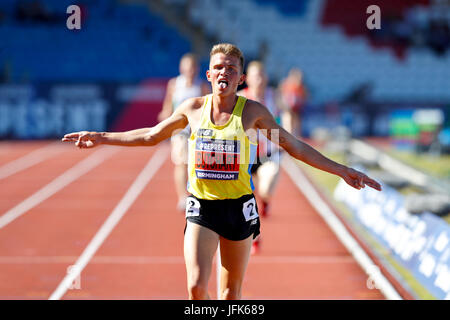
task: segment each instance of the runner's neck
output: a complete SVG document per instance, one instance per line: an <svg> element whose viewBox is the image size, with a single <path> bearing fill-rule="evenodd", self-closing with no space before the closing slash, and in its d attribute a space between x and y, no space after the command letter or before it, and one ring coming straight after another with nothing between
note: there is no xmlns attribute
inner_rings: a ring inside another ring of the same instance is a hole
<svg viewBox="0 0 450 320"><path fill-rule="evenodd" d="M216 110L220 113L232 113L235 106L237 102L238 96L235 94L227 96L221 96L213 95L212 104L212 110Z"/></svg>

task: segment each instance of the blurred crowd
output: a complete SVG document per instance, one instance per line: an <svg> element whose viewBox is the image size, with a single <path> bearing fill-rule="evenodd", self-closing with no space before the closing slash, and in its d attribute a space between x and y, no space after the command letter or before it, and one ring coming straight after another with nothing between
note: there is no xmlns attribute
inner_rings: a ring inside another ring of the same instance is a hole
<svg viewBox="0 0 450 320"><path fill-rule="evenodd" d="M429 48L438 55L444 55L450 47L450 24L446 16L431 17L425 22L418 18L414 11L412 11L404 16L393 15L382 17L381 28L372 30L369 33L373 41L386 43L386 42L398 44L405 47L420 48Z"/></svg>
<svg viewBox="0 0 450 320"><path fill-rule="evenodd" d="M40 22L49 23L55 21L57 18L52 13L41 1L37 0L27 1L22 0L17 2L15 10L15 18L19 21L23 21Z"/></svg>
<svg viewBox="0 0 450 320"><path fill-rule="evenodd" d="M43 1L39 0L17 0L14 6L12 14L8 14L0 8L0 24L5 21L7 17L15 20L19 22L23 22L40 23L49 24L60 23L61 21L65 21L66 17L65 15L59 14L57 13ZM83 5L78 5L83 8Z"/></svg>

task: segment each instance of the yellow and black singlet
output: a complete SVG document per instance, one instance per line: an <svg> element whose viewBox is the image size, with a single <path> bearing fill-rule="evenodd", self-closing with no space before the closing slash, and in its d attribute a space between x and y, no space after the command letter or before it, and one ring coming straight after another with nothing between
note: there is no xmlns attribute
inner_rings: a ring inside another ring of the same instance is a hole
<svg viewBox="0 0 450 320"><path fill-rule="evenodd" d="M251 176L250 170L256 156L257 144L250 141L245 132L241 121L243 112L247 99L239 95L229 120L223 125L216 125L211 122L212 95L207 95L201 113L200 125L197 130L192 132L189 141L188 184L188 191L197 198L209 200L236 199L244 195L253 193L254 187Z"/></svg>

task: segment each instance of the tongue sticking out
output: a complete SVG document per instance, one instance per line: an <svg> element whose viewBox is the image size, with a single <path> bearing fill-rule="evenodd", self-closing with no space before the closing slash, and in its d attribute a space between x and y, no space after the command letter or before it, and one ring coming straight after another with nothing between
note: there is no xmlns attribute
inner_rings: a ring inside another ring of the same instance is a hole
<svg viewBox="0 0 450 320"><path fill-rule="evenodd" d="M228 84L228 83L224 81L220 81L219 84L218 84L221 89L223 89L227 88Z"/></svg>

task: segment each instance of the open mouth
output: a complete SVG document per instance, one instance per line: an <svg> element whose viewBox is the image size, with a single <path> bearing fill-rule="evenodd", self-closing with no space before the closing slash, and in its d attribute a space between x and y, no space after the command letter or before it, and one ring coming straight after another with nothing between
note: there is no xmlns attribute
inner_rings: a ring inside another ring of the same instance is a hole
<svg viewBox="0 0 450 320"><path fill-rule="evenodd" d="M222 79L218 81L218 86L223 89L227 88L228 86L228 81L224 79Z"/></svg>

